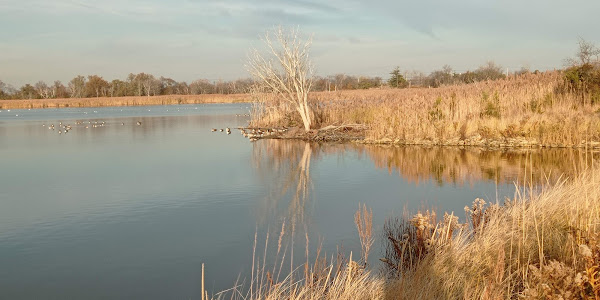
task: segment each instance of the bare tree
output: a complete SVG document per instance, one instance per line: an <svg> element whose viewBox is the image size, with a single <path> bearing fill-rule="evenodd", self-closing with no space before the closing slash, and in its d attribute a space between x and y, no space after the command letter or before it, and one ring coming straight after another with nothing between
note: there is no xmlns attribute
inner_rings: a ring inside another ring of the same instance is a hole
<svg viewBox="0 0 600 300"><path fill-rule="evenodd" d="M34 86L37 92L42 98L47 99L51 97L51 90L46 83L42 81L38 81Z"/></svg>
<svg viewBox="0 0 600 300"><path fill-rule="evenodd" d="M248 70L256 80L256 82L282 97L285 101L290 103L300 115L302 119L305 131L309 131L313 123L312 109L308 97L313 81L313 67L309 57L309 51L312 41L311 37L304 42L299 36L299 31L296 29L285 30L280 26L271 32L267 32L264 39L269 52L267 55L263 55L256 49L250 54L248 66Z"/></svg>
<svg viewBox="0 0 600 300"><path fill-rule="evenodd" d="M580 37L578 43L579 47L579 51L576 55L576 58L570 58L566 59L565 64L568 66L575 66L591 64L598 62L600 54L600 48L596 47L594 43L585 40Z"/></svg>
<svg viewBox="0 0 600 300"><path fill-rule="evenodd" d="M6 98L8 96L6 90L7 85L3 82L0 79L0 99Z"/></svg>
<svg viewBox="0 0 600 300"><path fill-rule="evenodd" d="M51 88L51 97L54 98L65 98L68 96L68 92L66 87L60 81L56 80L58 81L54 81L54 83L52 87Z"/></svg>
<svg viewBox="0 0 600 300"><path fill-rule="evenodd" d="M84 96L84 92L86 81L85 77L79 75L74 78L68 83L68 87L72 98L79 98Z"/></svg>

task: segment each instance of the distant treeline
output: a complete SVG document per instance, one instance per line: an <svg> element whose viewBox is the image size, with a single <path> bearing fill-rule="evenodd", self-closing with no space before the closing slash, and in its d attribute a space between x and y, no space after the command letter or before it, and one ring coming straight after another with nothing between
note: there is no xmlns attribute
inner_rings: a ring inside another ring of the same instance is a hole
<svg viewBox="0 0 600 300"><path fill-rule="evenodd" d="M254 82L250 78L230 81L199 79L190 83L177 81L170 78L160 77L145 73L138 74L129 74L125 80L116 79L109 81L97 75L77 76L64 85L61 81L55 81L51 84L41 81L34 84L26 84L17 89L0 81L0 99L42 99L65 98L117 97L132 96L181 95L219 94L232 94L247 93ZM470 83L478 81L504 78L505 74L501 67L492 62L489 62L475 70L462 73L455 73L451 67L446 65L440 70L433 71L428 75L418 71L401 71L399 67L392 70L387 81L380 77L358 76L339 74L323 77L317 76L313 83L313 91L328 91L362 89L379 88L386 86L397 88L402 88L420 86L438 87L444 85ZM527 72L526 69L519 72Z"/></svg>

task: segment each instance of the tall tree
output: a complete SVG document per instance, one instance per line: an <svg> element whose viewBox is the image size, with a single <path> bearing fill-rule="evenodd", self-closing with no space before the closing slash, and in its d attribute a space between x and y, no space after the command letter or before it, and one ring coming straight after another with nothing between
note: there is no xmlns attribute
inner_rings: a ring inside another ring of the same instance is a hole
<svg viewBox="0 0 600 300"><path fill-rule="evenodd" d="M0 99L4 99L9 97L8 96L6 89L7 85L3 82L0 79Z"/></svg>
<svg viewBox="0 0 600 300"><path fill-rule="evenodd" d="M61 81L56 80L58 81L54 81L54 83L52 87L51 88L52 98L64 98L68 97L68 93L67 89L61 82Z"/></svg>
<svg viewBox="0 0 600 300"><path fill-rule="evenodd" d="M41 98L47 99L51 97L51 90L46 83L42 81L38 81L34 86L36 90L38 95L40 95Z"/></svg>
<svg viewBox="0 0 600 300"><path fill-rule="evenodd" d="M250 72L255 78L257 83L277 94L294 107L301 117L305 131L309 131L313 123L313 114L311 104L309 101L309 93L312 87L314 70L309 56L309 52L312 41L310 38L304 41L300 38L298 29L284 30L281 26L272 31L267 33L264 40L268 49L268 53L262 55L258 50L254 49L249 59L248 68Z"/></svg>
<svg viewBox="0 0 600 300"><path fill-rule="evenodd" d="M108 82L101 77L97 75L89 75L88 78L87 82L85 85L86 95L89 97L96 97L105 96L109 86Z"/></svg>
<svg viewBox="0 0 600 300"><path fill-rule="evenodd" d="M74 78L68 83L68 87L72 98L80 98L84 97L85 88L86 80L84 76L80 75L79 75Z"/></svg>
<svg viewBox="0 0 600 300"><path fill-rule="evenodd" d="M505 76L501 66L497 65L496 63L492 61L488 61L483 65L478 68L475 72L476 75L478 80L494 80L504 78Z"/></svg>
<svg viewBox="0 0 600 300"><path fill-rule="evenodd" d="M153 75L144 73L138 73L140 74L135 75L134 81L135 81L138 88L138 96L142 96L142 91L149 97L153 91L154 86L155 88L155 79Z"/></svg>
<svg viewBox="0 0 600 300"><path fill-rule="evenodd" d="M206 79L200 79L192 82L189 84L190 93L195 95L200 94L210 94L215 93L215 86Z"/></svg>
<svg viewBox="0 0 600 300"><path fill-rule="evenodd" d="M161 89L160 94L165 95L170 95L175 94L177 93L176 88L178 83L174 80L170 78L166 78L161 76L159 80L160 80L160 87Z"/></svg>
<svg viewBox="0 0 600 300"><path fill-rule="evenodd" d="M449 85L454 83L454 76L453 69L448 65L444 65L442 69L440 70L433 71L429 76L429 85L434 87L438 87L442 85Z"/></svg>
<svg viewBox="0 0 600 300"><path fill-rule="evenodd" d="M391 87L398 88L403 88L407 86L407 82L403 75L401 74L400 69L401 68L397 67L390 73L391 76L388 81L388 85Z"/></svg>
<svg viewBox="0 0 600 300"><path fill-rule="evenodd" d="M35 87L30 84L24 84L26 85L22 86L19 92L20 98L23 99L34 99L39 97L35 88Z"/></svg>
<svg viewBox="0 0 600 300"><path fill-rule="evenodd" d="M575 58L570 58L566 60L567 65L572 66L579 66L596 63L599 61L600 52L600 48L596 47L594 43L587 41L580 37L578 43L579 49Z"/></svg>

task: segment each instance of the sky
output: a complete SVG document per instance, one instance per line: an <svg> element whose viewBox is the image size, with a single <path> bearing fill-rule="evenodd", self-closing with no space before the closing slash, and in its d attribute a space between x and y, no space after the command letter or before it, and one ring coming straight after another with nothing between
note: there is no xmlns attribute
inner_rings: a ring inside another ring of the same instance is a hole
<svg viewBox="0 0 600 300"><path fill-rule="evenodd" d="M299 29L304 35L313 37L311 56L317 75L342 74L386 77L398 65L402 71L419 70L426 74L447 64L458 72L474 69L488 61L493 61L511 72L524 68L544 70L562 68L565 59L576 54L578 37L600 45L600 18L596 17L600 9L600 1L594 0L497 0L421 0L415 1L387 0L336 0L324 1L302 0L235 0L213 1L189 0L0 0L0 81L18 87L26 83L61 81L65 84L77 75L98 75L108 80L126 78L128 74L142 72L188 82L198 79L229 80L250 77L245 67L250 49L262 49L264 33L278 25Z"/></svg>

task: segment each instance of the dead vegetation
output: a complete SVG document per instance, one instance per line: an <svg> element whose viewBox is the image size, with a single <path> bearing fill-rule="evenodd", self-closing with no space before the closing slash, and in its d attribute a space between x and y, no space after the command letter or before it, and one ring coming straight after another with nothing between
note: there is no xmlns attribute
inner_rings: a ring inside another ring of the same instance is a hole
<svg viewBox="0 0 600 300"><path fill-rule="evenodd" d="M246 94L204 94L200 95L174 95L152 96L137 96L115 97L81 98L40 99L20 100L0 100L0 109L25 109L48 108L81 107L125 106L165 105L182 104L219 103L250 102L250 97Z"/></svg>
<svg viewBox="0 0 600 300"><path fill-rule="evenodd" d="M490 203L477 198L471 206L465 207L466 219L463 223L451 211L440 218L434 210L423 211L408 217L387 220L380 236L385 246L380 273L371 273L374 267L366 264L373 241L372 212L365 206L360 206L354 217L362 250L360 259L354 260L351 252L348 258L341 253L328 258L319 245L313 259L309 259L309 240L306 234L306 261L294 266L292 255L293 241L285 237L290 235L289 224L283 222L278 238L270 243L268 232L265 238L264 250L259 248L255 238L251 281L247 284L237 284L231 289L214 295L212 299L516 299L600 299L600 183L600 168L586 170L570 178L563 178L540 190L532 185L526 188L518 188L515 196L502 203ZM267 249L274 242L276 250L273 256Z"/></svg>
<svg viewBox="0 0 600 300"><path fill-rule="evenodd" d="M366 127L365 133L367 142L380 143L453 145L476 145L517 146L525 147L538 146L600 147L600 103L581 100L582 95L565 87L564 74L558 70L536 74L528 73L497 80L461 85L443 86L439 88L385 89L355 90L311 93L314 100L315 126L319 128L330 126L343 126L349 124L358 124ZM278 104L280 100L264 98L260 103L251 125L260 127L277 126L301 126L301 120L293 115L293 108Z"/></svg>

